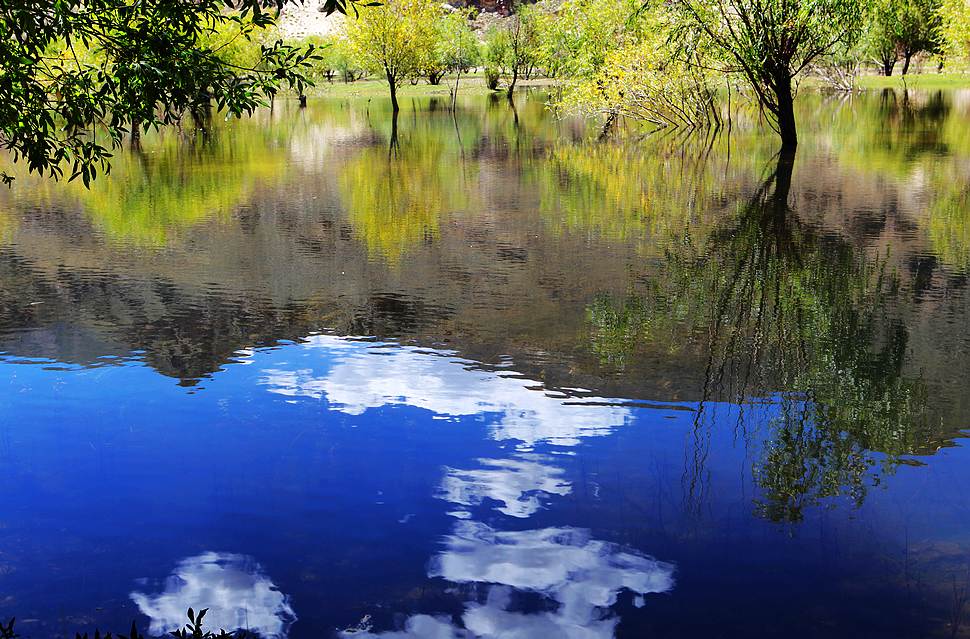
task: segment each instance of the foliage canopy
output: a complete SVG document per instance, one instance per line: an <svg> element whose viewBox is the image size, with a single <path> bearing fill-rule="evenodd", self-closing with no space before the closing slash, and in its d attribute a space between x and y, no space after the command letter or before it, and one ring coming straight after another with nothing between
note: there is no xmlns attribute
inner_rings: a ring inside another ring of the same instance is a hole
<svg viewBox="0 0 970 639"><path fill-rule="evenodd" d="M201 123L212 105L236 117L250 113L283 88L302 89L307 82L306 73L316 55L314 47L298 48L277 40L264 43L260 37L272 27L285 0L82 0L0 0L0 143L32 171L57 177L81 178L86 185L100 172L108 172L113 151L127 134L178 123L185 114L192 114ZM346 12L348 0L326 0L326 10ZM256 46L239 47L245 41Z"/></svg>
<svg viewBox="0 0 970 639"><path fill-rule="evenodd" d="M401 82L415 76L428 66L428 57L435 49L435 25L443 9L435 0L389 0L360 14L347 25L347 36L351 49L356 57L367 70L384 76L389 86L393 110L398 112L397 88Z"/></svg>

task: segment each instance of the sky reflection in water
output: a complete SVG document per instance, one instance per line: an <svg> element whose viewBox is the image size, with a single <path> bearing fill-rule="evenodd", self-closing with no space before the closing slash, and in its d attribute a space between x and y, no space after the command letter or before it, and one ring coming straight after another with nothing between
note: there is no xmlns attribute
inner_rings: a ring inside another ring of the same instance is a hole
<svg viewBox="0 0 970 639"><path fill-rule="evenodd" d="M100 518L122 510L177 513L182 523L138 515L157 541L143 558L139 542L118 553L127 559L126 569L93 566L108 579L101 587L159 578L164 556L189 542L207 550L179 561L159 593L141 585L131 596L157 635L173 629L188 606L212 608L208 619L214 626L247 627L270 637L284 636L295 619L309 618L307 637L322 626L356 629L348 636L415 637L612 637L622 617L614 608L620 603L635 627L656 610L654 596L674 593L677 544L670 541L698 523L673 517L664 533L648 532L637 548L603 539L600 534L628 534L615 518L628 504L611 504L612 471L624 485L644 484L625 499L669 501L662 484L683 473L683 448L695 414L682 405L645 408L555 391L503 369L489 370L450 353L317 334L300 343L239 353L240 366L230 366L193 394L142 374L138 363L94 369L8 362L0 364L12 389L4 408L16 428L6 435L14 471L4 484L15 514L29 512L40 495L53 496L34 483L35 467L64 481L75 471L49 471L74 450L94 446L96 466L80 463L74 489L101 498L76 512ZM445 580L440 596L461 604L388 619L380 599L348 605L330 589L340 583L345 597L363 582L372 591L390 571L390 580ZM717 500L734 491L742 449L730 454L731 429L717 426L705 474L716 520L748 501L749 479L743 478L740 502ZM55 393L73 418L99 425L97 444L88 432L64 421L46 431L21 427L37 422L38 394ZM334 586L319 587L319 576L302 585L291 558L304 557L324 571L353 559L345 553L375 552L374 542L386 547L357 573L353 562L333 576ZM232 462L223 470L204 451L180 450L183 431L189 438L201 422L219 431L214 440L201 434L200 450L219 445ZM292 521L312 531L347 526L347 535L327 542L323 558L314 559L321 542L293 532ZM40 529L47 516L12 522L18 534L37 534L39 543L26 558L50 555ZM67 538L69 557L83 557L103 533L78 530ZM114 380L143 378L121 412L112 411ZM185 459L185 482L147 467L156 456ZM45 507L57 521L74 517L71 489ZM625 454L588 448L596 440L608 440L630 429ZM16 564L11 575L43 587L45 577ZM392 570L386 562L412 554L424 547L424 558ZM374 362L364 393L351 395L352 382ZM750 542L778 547L759 535L742 512ZM734 424L734 412L720 406L721 426ZM661 560L650 558L651 538L665 551ZM646 467L653 467L662 483L643 479ZM213 549L247 549L259 559ZM99 600L77 595L74 606L92 605ZM574 525L590 518L599 533ZM275 568L263 573L261 553ZM601 468L581 472L577 462ZM270 581L279 569L287 582ZM354 542L369 525L368 540ZM591 514L569 515L576 506ZM603 520L591 515L602 507Z"/></svg>
<svg viewBox="0 0 970 639"><path fill-rule="evenodd" d="M417 615L406 620L404 630L373 633L359 629L341 632L344 636L373 637L535 638L553 636L596 639L612 637L618 618L609 610L622 592L640 597L672 589L674 566L617 545L592 539L588 530L566 527L502 532L478 521L459 521L442 541L444 549L431 560L428 577L440 577L477 596L466 604L460 626L445 616ZM484 370L449 353L316 334L287 349L304 368L289 370L282 368L261 369L261 382L272 394L326 401L329 409L356 415L389 404L409 404L449 418L493 413L489 435L496 440L512 439L530 448L540 442L573 447L584 437L604 435L630 420L627 409L600 406L585 408L567 404L562 394L538 391L535 382L513 375ZM150 632L158 636L181 627L187 607L204 605L211 608L206 620L215 628L246 629L272 639L284 637L296 616L287 599L263 573L253 559L239 555L210 552L180 561L162 593L153 596L137 592L131 594L140 611L151 619ZM509 459L478 459L479 469L462 470L446 467L436 497L459 507L479 506L489 500L501 514L526 519L552 497L570 494L571 486L549 456L517 452ZM514 599L521 593L541 594L550 610L524 613ZM240 353L242 364L254 363L257 352ZM482 584L484 591L469 591L468 585Z"/></svg>
<svg viewBox="0 0 970 639"><path fill-rule="evenodd" d="M970 103L967 94L866 94L841 102L806 93L799 99L806 126L795 165L774 158L774 142L739 116L731 136L702 149L664 139L603 144L576 122L552 120L538 95L509 103L469 99L454 115L429 100L400 121L397 155L388 160L389 122L379 103L333 101L222 124L204 147L179 138L145 139L146 155L122 155L111 179L88 193L25 181L0 196L0 617L17 615L27 636L72 636L76 630L127 628L136 617L160 634L181 622L185 607L209 607L212 624L256 628L265 636L496 637L725 637L962 636L970 590L970 462L962 439L970 397L962 371L970 367L968 323Z"/></svg>
<svg viewBox="0 0 970 639"><path fill-rule="evenodd" d="M168 579L162 592L155 595L135 592L130 595L140 612L152 620L148 631L155 636L167 635L186 624L186 611L190 608L198 608L203 601L208 610L204 619L210 627L232 630L247 629L269 639L281 639L287 636L289 627L297 618L286 596L280 592L250 556L210 552L182 560Z"/></svg>
<svg viewBox="0 0 970 639"><path fill-rule="evenodd" d="M559 636L571 639L612 637L618 618L608 611L622 591L641 596L673 588L673 566L615 545L590 539L588 531L572 527L501 532L477 521L459 521L444 541L445 549L431 561L428 575L466 586L478 584L486 587L479 599L467 602L460 627L448 618L419 614L406 620L404 630L373 633L362 630L343 631L344 637L525 638ZM530 448L539 442L572 447L582 438L606 434L630 420L629 410L610 407L585 408L567 404L565 397L537 389L536 384L519 376L486 371L451 354L406 347L378 350L372 346L320 334L307 339L304 348L327 350L331 368L321 377L310 367L292 371L265 369L263 381L273 393L327 400L331 408L355 415L389 404L409 404L449 418L492 413L490 435L495 440L513 439ZM444 477L436 497L460 507L480 506L486 500L496 501L496 511L515 518L529 518L549 497L568 495L572 487L548 456L519 453L508 459L478 459L479 469L444 468ZM514 608L513 597L520 592L540 594L554 606L552 611L525 613ZM461 510L460 519L470 514Z"/></svg>
<svg viewBox="0 0 970 639"><path fill-rule="evenodd" d="M590 539L587 531L570 528L550 528L512 532L499 532L484 524L466 521L456 524L454 532L445 539L446 549L432 560L430 575L467 586L477 584L485 586L481 601L469 601L462 616L462 629L451 620L424 615L408 618L403 632L361 633L345 631L344 636L401 637L536 638L554 636L576 639L606 639L612 637L618 618L609 611L621 592L643 595L666 592L673 587L673 566L608 543ZM551 611L524 613L513 608L513 597L520 592L540 594L554 606Z"/></svg>
<svg viewBox="0 0 970 639"><path fill-rule="evenodd" d="M581 438L608 434L628 420L629 412L626 408L597 406L598 398L584 398L589 406L557 393L535 392L536 383L509 372L499 373L476 369L474 362L413 347L402 347L378 352L383 359L375 359L375 350L363 349L351 342L325 335L317 335L306 339L306 347L325 349L332 367L321 377L311 367L291 370L264 369L264 382L272 392L284 395L326 398L331 409L358 416L368 409L397 404L407 405L431 411L445 417L454 417L490 414L491 437L497 440L515 440L527 446L541 441L566 446L576 445Z"/></svg>

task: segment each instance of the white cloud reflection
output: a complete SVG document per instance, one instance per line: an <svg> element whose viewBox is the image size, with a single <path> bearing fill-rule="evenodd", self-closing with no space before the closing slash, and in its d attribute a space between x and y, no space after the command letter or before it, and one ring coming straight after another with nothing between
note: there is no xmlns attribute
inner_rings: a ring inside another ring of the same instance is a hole
<svg viewBox="0 0 970 639"><path fill-rule="evenodd" d="M491 499L502 514L524 520L537 512L548 497L569 495L573 489L563 470L550 463L550 458L520 451L508 459L478 459L479 469L447 468L435 496L454 505L453 516L460 518L444 541L444 549L432 559L428 574L457 584L469 597L458 620L447 616L415 615L406 620L401 630L373 632L366 621L339 634L354 639L612 639L619 619L612 608L624 591L640 602L645 595L665 592L673 588L673 566L615 544L592 539L588 531L567 526L521 531L501 531L471 519L470 509ZM280 365L262 370L262 381L272 393L326 400L332 409L355 415L388 405L411 405L447 418L490 414L490 436L497 440L518 440L524 449L540 442L573 447L584 438L607 435L630 421L631 409L592 397L583 402L541 389L540 383L509 374L481 369L451 353L367 343L320 335L309 338L306 347L325 350L323 358L303 357L299 365Z"/></svg>
<svg viewBox="0 0 970 639"><path fill-rule="evenodd" d="M542 456L526 455L516 459L501 460L495 459L481 459L477 461L486 468L471 470L445 468L445 476L436 497L463 506L478 506L486 497L502 504L496 510L512 517L527 518L541 508L540 495L568 495L571 491L571 484L562 477L562 469L541 463Z"/></svg>
<svg viewBox="0 0 970 639"><path fill-rule="evenodd" d="M380 633L362 632L343 632L343 637L393 639L545 639L552 637L571 639L611 639L619 618L610 611L621 592L628 591L638 596L666 592L674 586L673 566L613 544L592 539L587 531L568 527L502 532L478 522L466 521L457 524L452 535L445 539L445 549L431 562L430 575L461 584L485 584L489 586L484 600L467 603L459 625L446 618L419 615L409 618L403 630ZM525 592L540 595L549 602L551 609L533 613L520 612L514 605L515 595Z"/></svg>
<svg viewBox="0 0 970 639"><path fill-rule="evenodd" d="M332 365L323 373L307 367L288 369L275 368L263 370L262 382L274 393L296 397L326 398L333 409L357 416L369 409L396 404L415 406L442 415L456 417L498 412L500 416L491 427L491 435L498 440L518 440L528 445L543 441L566 446L577 444L581 438L605 435L628 422L631 413L627 407L593 404L604 400L589 398L578 404L575 399L536 390L537 382L519 377L475 368L474 362L412 347L374 348L372 344L352 341L328 335L316 335L308 338L304 347L326 349L331 357L323 361Z"/></svg>
<svg viewBox="0 0 970 639"><path fill-rule="evenodd" d="M566 527L519 531L497 531L482 523L467 521L458 523L453 534L446 539L446 550L438 555L430 571L431 576L438 576L457 583L493 583L542 594L561 604L554 615L568 624L587 625L598 618L602 608L613 606L620 591L625 589L638 594L665 592L673 586L673 566L606 542L591 539L587 530Z"/></svg>
<svg viewBox="0 0 970 639"><path fill-rule="evenodd" d="M286 595L280 592L252 558L243 555L209 552L182 560L168 578L163 591L155 596L135 592L130 595L141 612L150 618L149 634L156 636L164 635L183 626L187 622L186 613L189 608L210 608L204 619L205 628L230 630L245 629L267 639L284 639L296 617Z"/></svg>

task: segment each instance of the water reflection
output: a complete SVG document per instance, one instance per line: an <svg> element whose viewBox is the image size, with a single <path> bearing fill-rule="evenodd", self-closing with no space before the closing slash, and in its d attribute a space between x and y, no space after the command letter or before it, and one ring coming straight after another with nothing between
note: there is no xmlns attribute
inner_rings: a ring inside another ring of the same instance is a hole
<svg viewBox="0 0 970 639"><path fill-rule="evenodd" d="M316 637L371 612L374 632L397 627L405 637L512 636L511 624L527 636L719 635L816 635L849 625L859 634L926 636L909 628L959 628L966 553L965 449L957 447L970 405L964 371L970 366L967 186L970 175L970 101L959 93L870 95L830 101L808 93L799 99L807 129L796 162L773 159L774 141L742 127L704 146L656 137L599 143L579 123L549 120L540 96L515 105L469 100L454 115L419 101L399 118L394 154L387 154L391 121L378 102L336 100L215 129L206 144L146 138L142 154L119 159L117 179L93 194L48 186L0 191L0 366L5 370L0 439L5 456L0 491L12 514L5 520L0 590L21 593L10 614L44 616L61 595L70 611L114 608L135 578L186 554L185 538L204 548L257 549L295 604L266 595L267 609L302 613L291 634ZM168 542L152 548L59 525L119 511L115 499ZM195 569L190 565L174 586L139 602L175 624L195 601L177 601ZM76 593L60 585L89 575L103 576L104 591ZM642 553L677 561L678 587L664 597L633 595L669 588L670 567ZM211 473L213 450L246 472ZM230 561L196 561L218 580ZM160 460L191 459L175 476ZM779 535L775 522L807 522Z"/></svg>
<svg viewBox="0 0 970 639"><path fill-rule="evenodd" d="M572 492L571 484L564 479L562 470L548 464L547 457L535 455L524 455L511 459L478 459L483 468L472 470L447 468L437 497L461 506L478 506L486 499L498 502L497 511L512 517L528 518L542 507L542 499L553 495L564 496Z"/></svg>
<svg viewBox="0 0 970 639"><path fill-rule="evenodd" d="M404 404L452 417L497 413L499 417L490 423L490 434L496 440L517 440L527 448L541 441L567 446L576 445L581 438L608 434L628 421L631 412L622 406L598 406L606 401L591 395L578 400L570 396L534 388L535 382L509 371L504 373L480 369L476 363L447 353L424 350L416 347L382 348L367 342L357 342L327 335L307 337L306 345L309 350L318 349L327 353L324 357L306 359L307 367L264 369L262 381L272 393L296 397L326 398L331 408L353 415L387 405ZM326 369L321 371L321 362L326 362Z"/></svg>
<svg viewBox="0 0 970 639"><path fill-rule="evenodd" d="M402 144L397 138L396 116L391 141L394 153L389 155L383 147L374 145L360 149L342 168L338 181L350 222L372 256L386 260L391 265L398 263L411 248L437 240L444 214L466 209L471 206L478 188L473 177L455 167L455 142L449 139L454 133L430 127L412 134Z"/></svg>
<svg viewBox="0 0 970 639"><path fill-rule="evenodd" d="M80 209L96 230L113 243L157 249L189 236L191 229L206 223L225 223L239 208L247 205L261 186L285 178L289 157L285 130L267 127L264 113L259 119L264 124L259 135L237 136L232 128L216 129L216 136L204 142L174 133L153 138L150 148L137 150L120 156L113 166L111 179L95 181L89 191L79 183L54 184L35 176L21 175L7 196L20 208L33 207L43 204L50 208L66 206Z"/></svg>
<svg viewBox="0 0 970 639"><path fill-rule="evenodd" d="M460 630L449 620L423 615L408 619L403 632L367 633L344 633L344 636L393 638L415 637L520 638L565 637L571 639L611 639L619 619L610 609L624 592L640 597L669 591L674 585L673 566L616 545L592 539L587 531L573 528L551 528L523 531L498 531L482 523L467 521L458 523L444 542L446 548L432 560L429 574L467 587L483 585L479 598L466 604ZM546 601L530 606L541 611L525 612L525 595L537 595Z"/></svg>
<svg viewBox="0 0 970 639"><path fill-rule="evenodd" d="M254 559L248 556L228 553L207 552L181 561L167 580L161 593L153 595L137 592L132 593L131 598L141 612L150 618L149 633L156 636L165 635L185 625L186 609L209 608L205 620L207 628L224 629L228 631L246 630L268 639L285 639L296 616L287 596L280 592Z"/></svg>
<svg viewBox="0 0 970 639"><path fill-rule="evenodd" d="M445 542L446 548L432 563L429 574L462 584L495 584L500 587L489 589L485 605L470 605L463 618L466 627L479 636L505 636L509 633L521 632L523 637L560 636L611 637L618 619L607 612L623 591L643 595L666 592L673 587L673 569L671 565L590 537L587 531L570 528L551 528L523 531L497 531L486 525L475 522L459 522ZM554 610L533 615L512 611L512 595L503 586L519 591L539 594L557 604Z"/></svg>
<svg viewBox="0 0 970 639"><path fill-rule="evenodd" d="M897 275L886 267L885 257L869 255L805 222L790 204L794 157L781 157L754 196L741 204L729 221L668 251L664 276L645 298L627 297L619 310L606 299L589 308L600 354L623 362L639 340L707 335L706 377L689 482L693 485L702 477L707 445L705 403L722 399L742 403L757 397L774 396L778 410L741 412L738 426L749 445L766 442L754 469L764 496L758 507L770 519L800 520L805 508L831 496L846 495L859 504L880 473L889 473L902 455L920 453L932 424L927 415L925 388L920 377L903 372L909 332L898 316L901 287ZM765 416L767 431L754 435Z"/></svg>
<svg viewBox="0 0 970 639"><path fill-rule="evenodd" d="M422 614L406 619L403 630L371 633L369 627L345 631L343 636L392 638L431 637L477 639L563 637L574 639L612 639L619 619L612 609L622 593L628 593L637 607L644 605L643 596L672 590L674 566L632 550L592 538L588 530L571 527L558 527L508 531L470 519L473 515L464 509L450 513L459 520L443 541L444 549L432 559L427 574L461 586L460 592L465 598L460 624L447 617ZM546 455L517 453L506 459L477 459L480 468L466 470L446 467L435 497L467 509L496 501L495 511L514 519L525 520L538 512L544 500L567 496L573 489L564 472ZM552 438L552 443L574 445L573 441ZM593 410L608 411L609 407L601 406ZM464 370L465 378L476 372Z"/></svg>

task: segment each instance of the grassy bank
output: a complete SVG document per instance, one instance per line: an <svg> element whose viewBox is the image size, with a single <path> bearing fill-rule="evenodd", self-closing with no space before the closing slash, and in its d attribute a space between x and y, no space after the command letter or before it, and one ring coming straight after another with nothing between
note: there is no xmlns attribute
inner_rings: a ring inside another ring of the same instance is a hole
<svg viewBox="0 0 970 639"><path fill-rule="evenodd" d="M882 89L886 88L899 89L909 88L914 89L949 89L970 88L970 73L924 73L922 74L910 74L905 76L897 75L887 77L880 75L864 75L859 78L858 83L861 88L868 89Z"/></svg>
<svg viewBox="0 0 970 639"><path fill-rule="evenodd" d="M970 88L970 72L964 73L932 73L886 76L871 74L863 75L858 78L858 86L863 89L880 90L884 88L929 90ZM332 83L321 81L307 93L312 97L361 98L387 98L389 94L386 81L374 77L346 83L336 78ZM406 83L398 88L399 99L438 97L448 98L455 85L455 76L443 78L439 85L431 85L422 80L416 85ZM459 96L483 96L491 93L504 94L505 88L504 82L497 91L489 90L481 73L461 76ZM554 84L554 80L540 78L517 82L517 90L532 87L548 87ZM812 76L803 81L806 87L821 87L825 84Z"/></svg>
<svg viewBox="0 0 970 639"><path fill-rule="evenodd" d="M310 90L310 96L345 97L360 97L369 98L390 96L387 83L379 79L365 79L349 83L336 80L332 83L320 82ZM455 76L443 78L439 85L431 85L422 80L416 85L406 83L398 88L398 99L419 98L438 96L449 97L455 85ZM458 95L486 95L494 92L488 89L483 76L479 74L471 74L461 76ZM550 85L552 81L544 79L519 81L516 86L517 90L521 88ZM497 93L504 93L504 83Z"/></svg>

